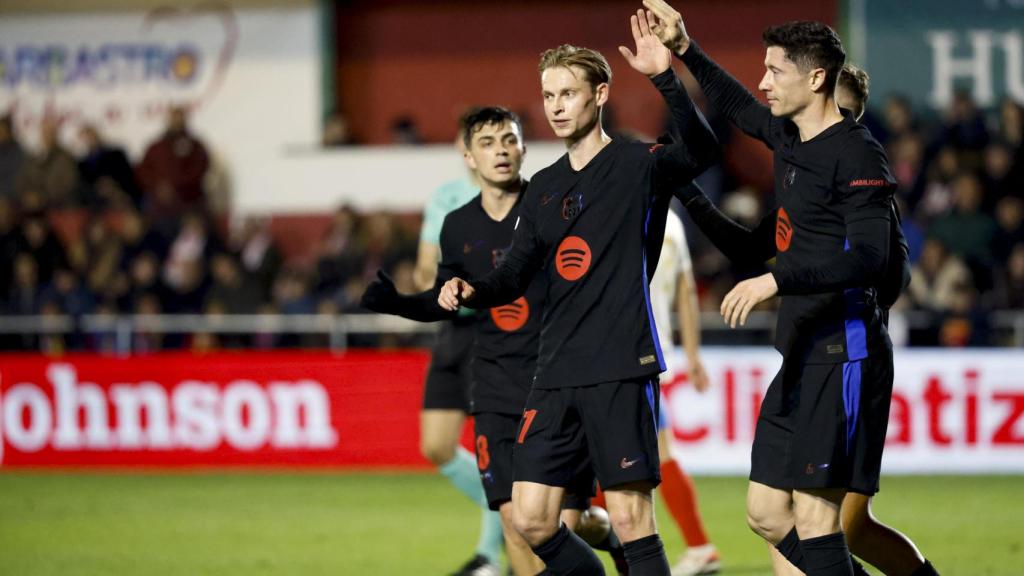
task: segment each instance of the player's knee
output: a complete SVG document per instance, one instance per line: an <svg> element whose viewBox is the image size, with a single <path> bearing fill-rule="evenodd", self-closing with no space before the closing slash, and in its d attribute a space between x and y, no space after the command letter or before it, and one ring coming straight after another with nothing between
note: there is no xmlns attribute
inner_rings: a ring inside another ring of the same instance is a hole
<svg viewBox="0 0 1024 576"><path fill-rule="evenodd" d="M515 509L512 518L512 524L516 532L532 547L536 547L551 538L559 528L557 517L553 521L540 513L528 510Z"/></svg>
<svg viewBox="0 0 1024 576"><path fill-rule="evenodd" d="M783 516L776 511L768 507L755 505L748 503L747 512L747 522L748 526L752 531L771 543L777 543L784 537L791 527Z"/></svg>
<svg viewBox="0 0 1024 576"><path fill-rule="evenodd" d="M622 541L630 541L650 535L654 532L654 527L653 518L651 518L640 509L633 507L625 507L609 512L610 521L613 529Z"/></svg>
<svg viewBox="0 0 1024 576"><path fill-rule="evenodd" d="M422 456L436 466L441 467L455 457L455 447L448 444L425 438L421 440L420 449Z"/></svg>

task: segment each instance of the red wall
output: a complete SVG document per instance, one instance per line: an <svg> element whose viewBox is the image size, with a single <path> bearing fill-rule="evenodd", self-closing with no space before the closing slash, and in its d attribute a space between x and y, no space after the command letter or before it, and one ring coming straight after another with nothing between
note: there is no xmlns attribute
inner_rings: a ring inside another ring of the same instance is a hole
<svg viewBox="0 0 1024 576"><path fill-rule="evenodd" d="M644 78L630 69L616 49L619 44L632 43L627 17L641 4L637 1L605 0L524 1L511 3L484 3L459 0L428 2L413 0L343 1L336 9L337 106L350 116L356 138L365 143L389 143L389 126L397 116L410 115L428 141L445 141L454 137L454 122L465 107L476 104L501 104L528 115L527 139L548 139L550 132L543 120L536 66L541 51L566 42L598 49L609 59L614 73L612 101L620 125L656 135L664 120L659 96ZM837 2L803 0L692 0L674 3L683 8L689 31L718 61L754 91L763 71L760 33L765 26L795 19L817 19L833 25L837 17Z"/></svg>

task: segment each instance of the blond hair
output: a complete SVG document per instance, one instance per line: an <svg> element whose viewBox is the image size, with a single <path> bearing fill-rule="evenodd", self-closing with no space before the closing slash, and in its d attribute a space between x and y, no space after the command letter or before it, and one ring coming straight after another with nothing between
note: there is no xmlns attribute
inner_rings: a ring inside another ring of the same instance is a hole
<svg viewBox="0 0 1024 576"><path fill-rule="evenodd" d="M577 67L584 71L587 81L594 87L603 83L610 83L612 76L611 68L603 55L592 49L565 44L553 49L549 49L542 53L538 68L541 73L550 68L559 67L571 68Z"/></svg>

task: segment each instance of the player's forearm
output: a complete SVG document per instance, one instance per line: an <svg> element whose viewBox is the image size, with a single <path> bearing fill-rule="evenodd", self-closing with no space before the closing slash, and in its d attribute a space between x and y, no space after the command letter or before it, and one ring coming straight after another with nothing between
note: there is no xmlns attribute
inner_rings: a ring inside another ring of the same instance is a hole
<svg viewBox="0 0 1024 576"><path fill-rule="evenodd" d="M445 310L438 303L439 288L437 288L412 295L399 295L383 312L420 322L433 322L452 319L457 316L457 312Z"/></svg>
<svg viewBox="0 0 1024 576"><path fill-rule="evenodd" d="M762 125L770 115L769 111L737 80L711 59L696 42L692 42L681 59L697 80L707 97L709 102L739 128L747 133L755 136L764 128Z"/></svg>
<svg viewBox="0 0 1024 576"><path fill-rule="evenodd" d="M699 356L700 336L700 329L699 312L695 285L692 273L687 271L680 274L679 314L682 342L687 358L691 361Z"/></svg>
<svg viewBox="0 0 1024 576"><path fill-rule="evenodd" d="M849 288L877 286L883 278L888 258L889 222L887 218L874 218L861 221L849 227L849 237L850 247L824 263L814 266L781 265L772 272L778 286L779 295L811 294L841 291Z"/></svg>
<svg viewBox="0 0 1024 576"><path fill-rule="evenodd" d="M511 258L507 257L501 265L490 273L482 278L471 280L470 283L474 290L473 296L464 303L467 307L478 309L490 308L510 303L525 294L533 275L532 269L510 262Z"/></svg>
<svg viewBox="0 0 1024 576"><path fill-rule="evenodd" d="M704 171L718 160L719 148L717 139L704 117L696 107L677 75L670 69L652 78L652 82L659 91L670 111L673 142L669 147L673 151L668 156L676 161L675 172L685 172L688 180Z"/></svg>
<svg viewBox="0 0 1024 576"><path fill-rule="evenodd" d="M763 245L767 243L754 231L734 221L722 212L703 194L699 192L681 199L691 217L700 229L725 256L734 262L760 264L774 256L774 247Z"/></svg>

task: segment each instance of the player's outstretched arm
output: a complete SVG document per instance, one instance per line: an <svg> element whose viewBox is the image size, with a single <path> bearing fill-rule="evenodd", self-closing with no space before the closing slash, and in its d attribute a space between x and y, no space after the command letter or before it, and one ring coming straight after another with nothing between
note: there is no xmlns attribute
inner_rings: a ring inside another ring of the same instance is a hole
<svg viewBox="0 0 1024 576"><path fill-rule="evenodd" d="M744 132L772 146L770 127L772 120L770 109L758 101L745 87L708 57L688 34L681 14L663 0L644 0L643 4L652 13L656 23L650 28L662 43L683 61L700 84L711 104Z"/></svg>
<svg viewBox="0 0 1024 576"><path fill-rule="evenodd" d="M410 295L403 295L398 292L391 278L384 271L378 270L376 280L370 283L361 298L361 305L365 308L376 312L400 316L419 322L432 322L454 318L455 314L440 307L437 302L439 287L416 294Z"/></svg>
<svg viewBox="0 0 1024 576"><path fill-rule="evenodd" d="M694 221L701 230L722 253L733 262L744 264L761 264L775 256L775 232L776 218L774 212L764 215L755 228L751 229L733 220L715 206L695 182L674 188L674 194L682 203Z"/></svg>

